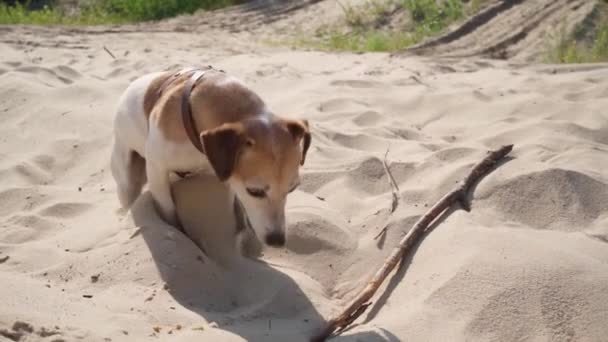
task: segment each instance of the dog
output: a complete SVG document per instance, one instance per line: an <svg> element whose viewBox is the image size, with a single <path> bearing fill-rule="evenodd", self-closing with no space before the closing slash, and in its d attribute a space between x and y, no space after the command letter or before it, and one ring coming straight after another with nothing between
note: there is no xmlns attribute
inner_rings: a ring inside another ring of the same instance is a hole
<svg viewBox="0 0 608 342"><path fill-rule="evenodd" d="M303 119L287 119L273 114L261 98L240 80L210 66L204 68L183 70L176 73L166 72L151 73L133 80L119 99L114 122L114 142L111 159L112 174L116 182L119 200L123 208L128 209L138 197L146 183L161 216L167 223L180 227L170 185L175 179L174 175L182 176L198 172L215 174L220 182L224 182L234 195L235 207L241 206L256 236L268 246L281 247L286 244L286 230L285 209L287 195L296 189L300 182L299 169L304 164L311 140L308 121Z"/></svg>

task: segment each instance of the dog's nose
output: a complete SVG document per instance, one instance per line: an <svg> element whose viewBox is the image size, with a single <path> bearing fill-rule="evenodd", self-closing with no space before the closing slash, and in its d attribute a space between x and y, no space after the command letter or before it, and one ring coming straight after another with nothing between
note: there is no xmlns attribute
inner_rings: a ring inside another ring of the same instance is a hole
<svg viewBox="0 0 608 342"><path fill-rule="evenodd" d="M281 247L285 245L285 234L281 233L271 233L267 235L266 235L265 239L266 243L270 246L277 247Z"/></svg>

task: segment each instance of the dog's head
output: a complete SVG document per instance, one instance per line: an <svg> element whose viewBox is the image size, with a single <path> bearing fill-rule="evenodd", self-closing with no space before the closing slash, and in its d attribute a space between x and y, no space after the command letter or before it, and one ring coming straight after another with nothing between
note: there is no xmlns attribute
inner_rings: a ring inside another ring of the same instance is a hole
<svg viewBox="0 0 608 342"><path fill-rule="evenodd" d="M233 123L227 123L212 130L204 131L200 136L206 155L219 179L228 183L243 205L253 228L260 239L270 246L280 247L285 244L285 208L287 195L299 185L299 168L304 162L311 139L307 120L290 120L273 117L251 119Z"/></svg>

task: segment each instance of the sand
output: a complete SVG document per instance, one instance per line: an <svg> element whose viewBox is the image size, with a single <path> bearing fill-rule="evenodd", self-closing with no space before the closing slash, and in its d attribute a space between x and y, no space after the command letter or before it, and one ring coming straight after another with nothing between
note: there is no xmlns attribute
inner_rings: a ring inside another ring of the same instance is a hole
<svg viewBox="0 0 608 342"><path fill-rule="evenodd" d="M219 29L205 33L136 31L118 28L88 30L0 27L0 266L0 341L305 341L328 318L347 303L421 214L459 181L488 150L510 142L516 145L511 158L476 186L470 213L454 210L430 233L385 285L367 314L335 341L602 341L608 333L608 138L608 66L540 66L476 58L392 57L386 54L334 54L263 46L246 39L251 33L232 33ZM192 178L174 187L181 214L186 217L195 242L161 221L153 211L149 193L143 193L130 213L120 211L109 167L112 117L117 98L131 80L145 73L195 64L213 64L247 81L280 115L309 118L314 141L302 171L302 186L288 198L288 246L282 250L266 249L260 261L237 258L230 251L232 220L221 203L223 189L210 178ZM381 162L388 148L387 160L400 188L400 206L390 215L391 189ZM208 243L210 259L194 243ZM373 239L386 224L389 230L381 239Z"/></svg>

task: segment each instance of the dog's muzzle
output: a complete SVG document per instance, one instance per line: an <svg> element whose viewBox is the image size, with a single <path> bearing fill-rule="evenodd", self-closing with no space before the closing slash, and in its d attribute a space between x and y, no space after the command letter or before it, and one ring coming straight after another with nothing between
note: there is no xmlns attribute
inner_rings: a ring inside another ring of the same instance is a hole
<svg viewBox="0 0 608 342"><path fill-rule="evenodd" d="M282 247L284 246L286 241L285 234L283 233L268 233L270 234L266 235L265 240L266 244L273 247Z"/></svg>

